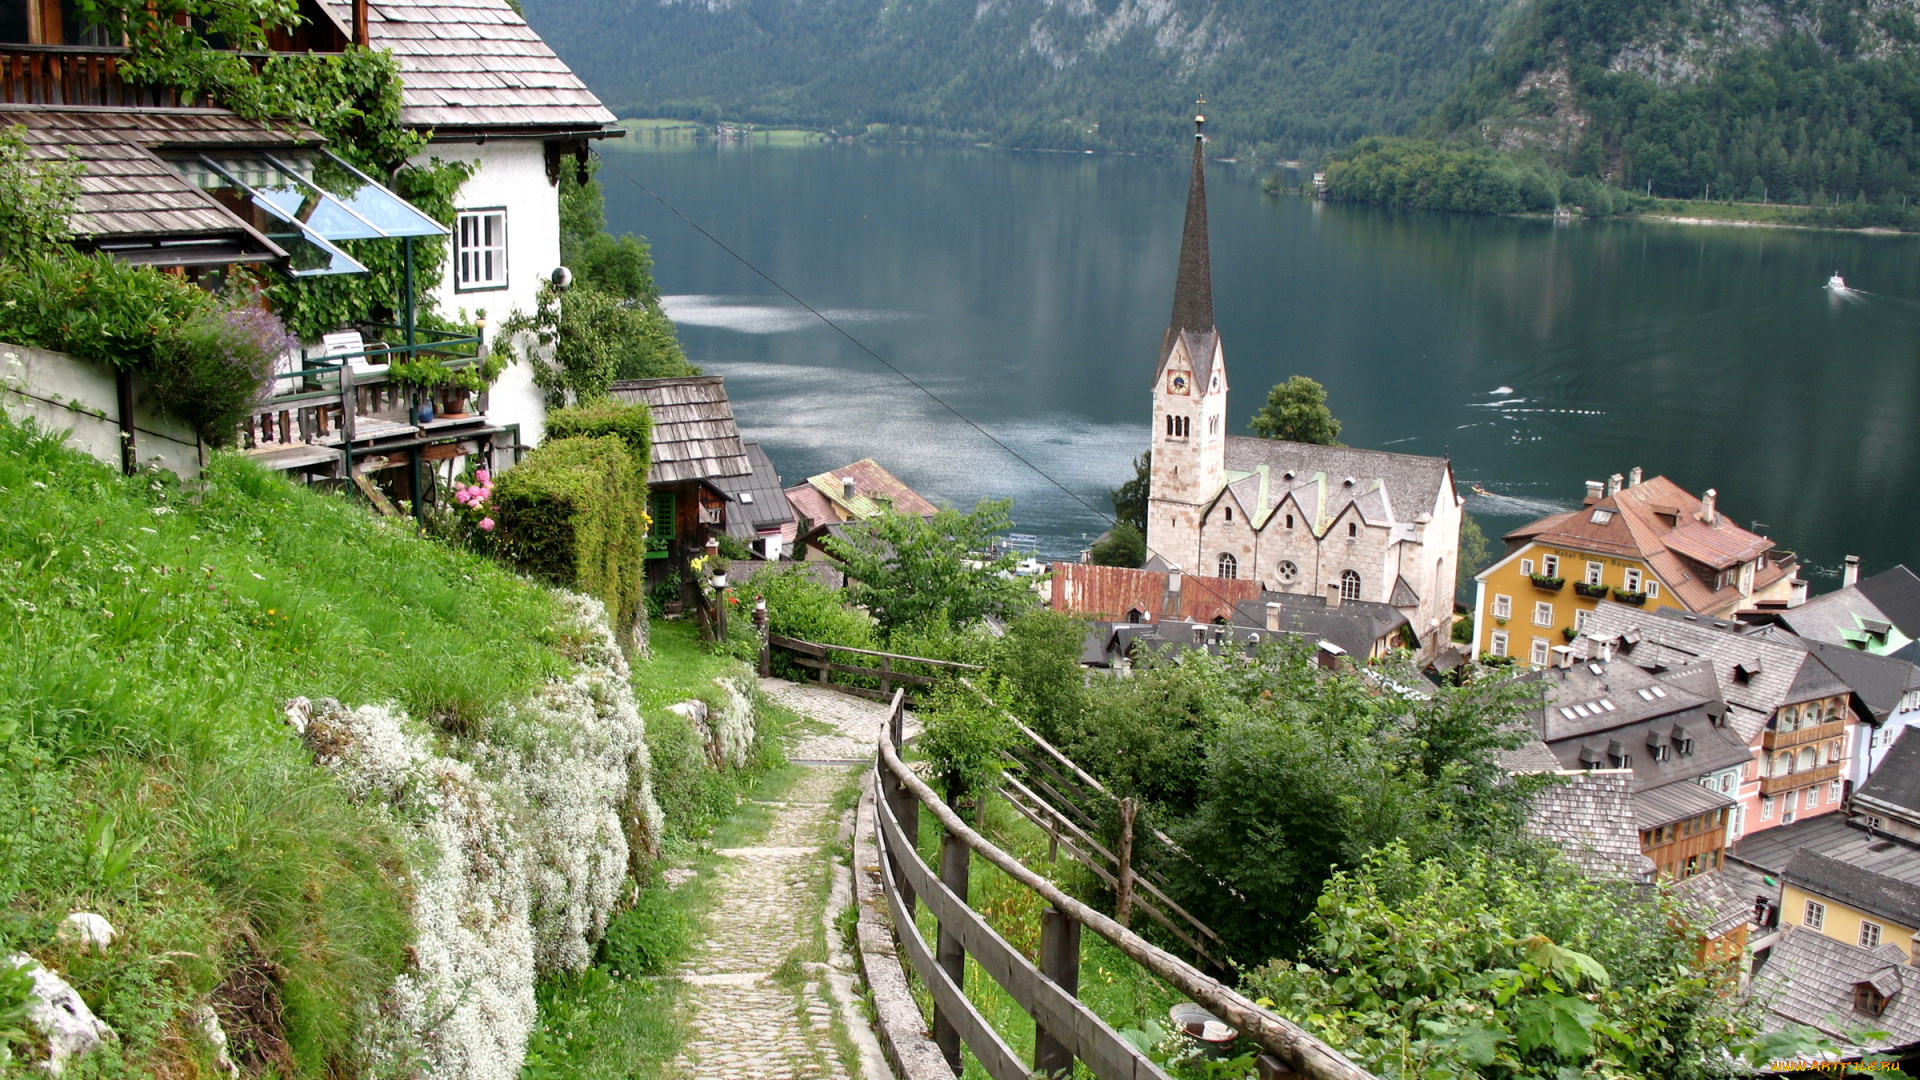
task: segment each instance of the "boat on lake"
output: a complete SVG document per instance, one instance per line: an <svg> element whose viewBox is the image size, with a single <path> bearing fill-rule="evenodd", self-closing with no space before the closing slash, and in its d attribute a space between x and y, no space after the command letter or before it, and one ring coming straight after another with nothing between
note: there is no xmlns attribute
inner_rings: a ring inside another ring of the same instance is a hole
<svg viewBox="0 0 1920 1080"><path fill-rule="evenodd" d="M1835 271L1830 277L1826 285L1826 289L1836 292L1846 292L1851 291L1847 285L1842 275Z"/></svg>

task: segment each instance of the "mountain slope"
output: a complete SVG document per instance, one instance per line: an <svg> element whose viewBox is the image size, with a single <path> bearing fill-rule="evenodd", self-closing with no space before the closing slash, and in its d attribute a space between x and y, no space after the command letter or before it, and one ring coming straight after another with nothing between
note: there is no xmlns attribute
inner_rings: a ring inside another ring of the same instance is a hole
<svg viewBox="0 0 1920 1080"><path fill-rule="evenodd" d="M1203 94L1222 153L1264 150L1293 156L1343 144L1362 135L1404 131L1455 88L1496 38L1517 0L820 0L523 0L530 22L612 107L626 113L830 126L845 132L880 124L988 139L1004 145L1161 151L1180 144L1195 97Z"/></svg>
<svg viewBox="0 0 1920 1080"><path fill-rule="evenodd" d="M1454 93L1427 124L1429 132L1480 137L1500 148L1533 150L1573 173L1664 196L1821 204L1839 203L1894 212L1920 194L1914 173L1916 119L1920 119L1920 30L1913 0L1544 0L1517 23L1495 57Z"/></svg>

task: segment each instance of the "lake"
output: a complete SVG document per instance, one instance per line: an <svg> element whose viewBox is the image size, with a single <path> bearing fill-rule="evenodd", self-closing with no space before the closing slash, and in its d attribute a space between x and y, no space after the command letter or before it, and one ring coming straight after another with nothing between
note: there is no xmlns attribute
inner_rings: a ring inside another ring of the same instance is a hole
<svg viewBox="0 0 1920 1080"><path fill-rule="evenodd" d="M1540 514L1579 505L1586 481L1639 466L1696 492L1717 487L1723 511L1799 553L1816 592L1834 588L1844 554L1861 554L1868 574L1913 559L1920 522L1920 238L1757 228L1504 219L1392 211L1265 194L1253 168L1209 164L1214 290L1232 388L1231 415L1243 428L1271 385L1299 373L1324 383L1349 445L1452 457L1470 512L1492 538ZM1019 530L1040 534L1044 553L1071 558L1105 526L1096 516L1148 443L1151 376L1169 313L1187 175L1182 159L856 145L761 146L631 138L603 146L609 226L651 239L659 284L691 360L727 380L743 433L763 443L788 482L871 455L925 495L968 507L979 498L1012 496ZM964 416L965 421L808 313L629 181L646 185ZM1843 299L1822 287L1835 270L1859 291ZM967 424L968 419L1045 472L1045 478Z"/></svg>

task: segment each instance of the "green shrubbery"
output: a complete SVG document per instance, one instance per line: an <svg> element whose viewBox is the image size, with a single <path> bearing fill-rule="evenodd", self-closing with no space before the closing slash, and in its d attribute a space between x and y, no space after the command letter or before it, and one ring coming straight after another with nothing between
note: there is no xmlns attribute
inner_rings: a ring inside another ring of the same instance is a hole
<svg viewBox="0 0 1920 1080"><path fill-rule="evenodd" d="M552 439L496 480L497 541L499 553L512 564L542 578L601 598L624 634L638 616L644 584L644 539L647 531L645 467L619 437Z"/></svg>
<svg viewBox="0 0 1920 1080"><path fill-rule="evenodd" d="M59 966L121 1038L90 1067L103 1076L151 1076L187 1069L183 1055L209 1074L204 1048L178 1040L193 1005L267 993L280 1005L246 1028L222 1014L247 1067L318 1076L353 1071L368 1007L406 965L409 855L378 810L352 801L286 726L280 708L295 694L395 704L453 727L493 713L566 670L552 597L482 558L435 544L340 500L303 490L236 457L216 457L192 496L160 478L125 478L46 435L0 420L0 746L0 950L22 949ZM121 931L123 944L92 958L54 940L53 924L73 909L100 912Z"/></svg>
<svg viewBox="0 0 1920 1080"><path fill-rule="evenodd" d="M652 419L650 409L644 405L618 403L609 399L601 399L583 405L549 411L546 418L546 435L551 440L581 437L616 437L629 447L643 471L650 467L652 438Z"/></svg>

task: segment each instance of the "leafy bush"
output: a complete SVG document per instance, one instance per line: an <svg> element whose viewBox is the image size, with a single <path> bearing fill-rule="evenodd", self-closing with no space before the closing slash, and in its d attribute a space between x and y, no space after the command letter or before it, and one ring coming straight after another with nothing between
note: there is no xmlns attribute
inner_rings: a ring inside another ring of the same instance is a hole
<svg viewBox="0 0 1920 1080"><path fill-rule="evenodd" d="M614 974L631 978L664 973L684 951L695 930L664 884L656 883L638 893L633 905L612 919L600 944L600 962Z"/></svg>
<svg viewBox="0 0 1920 1080"><path fill-rule="evenodd" d="M657 306L629 300L582 285L563 291L548 283L541 286L532 312L517 312L500 325L495 347L513 352L532 367L535 382L546 394L549 405L591 402L605 397L612 380L692 375L700 372L686 360L674 336L672 323Z"/></svg>
<svg viewBox="0 0 1920 1080"><path fill-rule="evenodd" d="M70 238L68 217L79 191L78 177L81 171L76 162L51 162L38 159L30 153L23 138L24 128L18 125L0 130L0 259L22 257L29 254L53 250Z"/></svg>
<svg viewBox="0 0 1920 1080"><path fill-rule="evenodd" d="M650 410L645 404L623 404L605 398L578 406L553 410L546 417L546 430L548 439L613 436L629 446L643 475L650 467L652 438L652 419Z"/></svg>
<svg viewBox="0 0 1920 1080"><path fill-rule="evenodd" d="M995 789L1005 768L1004 753L1013 746L1017 732L1003 709L957 683L936 686L930 707L922 714L924 728L913 745L931 766L933 784L952 802L970 795L982 795Z"/></svg>
<svg viewBox="0 0 1920 1080"><path fill-rule="evenodd" d="M498 512L496 536L500 552L509 562L537 576L599 597L617 617L614 623L624 634L638 616L644 582L644 539L648 526L645 480L627 444L615 437L551 439L498 479L494 497Z"/></svg>
<svg viewBox="0 0 1920 1080"><path fill-rule="evenodd" d="M1590 881L1571 865L1553 855L1510 861L1468 851L1447 859L1418 860L1398 841L1369 854L1356 869L1335 874L1315 907L1305 963L1272 962L1250 974L1249 988L1378 1075L1389 1078L1468 1075L1553 1078L1577 1073L1677 1079L1711 1075L1724 1050L1738 1051L1754 1032L1751 1020L1731 1007L1737 972L1729 965L1702 967L1697 955L1698 939L1676 907L1639 897L1623 881L1617 888Z"/></svg>
<svg viewBox="0 0 1920 1080"><path fill-rule="evenodd" d="M1011 525L1011 500L983 500L968 514L946 507L926 518L886 509L878 516L847 525L845 539L829 538L828 549L848 575L848 600L869 609L885 634L907 627L963 629L988 616L1007 617L1034 605L1036 600L1024 581L1010 574L1022 556L1012 550L992 559L982 555Z"/></svg>
<svg viewBox="0 0 1920 1080"><path fill-rule="evenodd" d="M1144 533L1130 521L1118 520L1108 532L1093 544L1090 553L1091 562L1095 565L1137 568L1144 566L1146 559L1146 548Z"/></svg>
<svg viewBox="0 0 1920 1080"><path fill-rule="evenodd" d="M205 313L155 342L152 363L144 371L156 405L193 426L202 440L218 447L231 441L244 419L267 398L276 359L296 344L275 314L243 304Z"/></svg>

